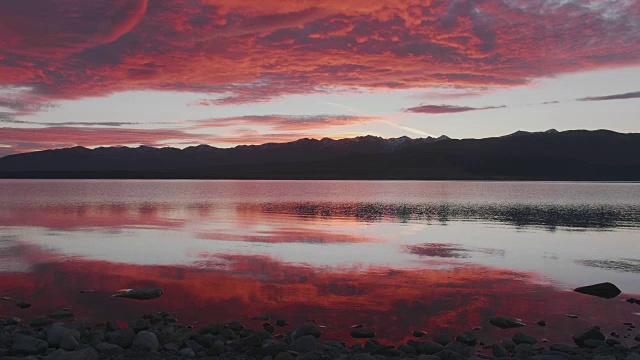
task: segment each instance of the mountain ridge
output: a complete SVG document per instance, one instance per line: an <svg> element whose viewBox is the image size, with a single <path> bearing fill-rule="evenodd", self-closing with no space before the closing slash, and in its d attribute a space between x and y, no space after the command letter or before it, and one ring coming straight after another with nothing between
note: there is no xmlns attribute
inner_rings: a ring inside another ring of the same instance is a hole
<svg viewBox="0 0 640 360"><path fill-rule="evenodd" d="M148 178L261 179L431 179L594 180L640 181L640 134L634 133L623 134L608 130L572 130L559 132L552 129L541 132L517 132L509 135L479 139L421 138L416 139L405 137L385 139L371 135L339 140L305 138L290 142L255 145L242 145L231 148L219 148L207 145L192 146L182 149L168 147L158 148L145 146L133 147L101 147L93 149L78 147L11 155L0 158L0 177L7 178Z"/></svg>

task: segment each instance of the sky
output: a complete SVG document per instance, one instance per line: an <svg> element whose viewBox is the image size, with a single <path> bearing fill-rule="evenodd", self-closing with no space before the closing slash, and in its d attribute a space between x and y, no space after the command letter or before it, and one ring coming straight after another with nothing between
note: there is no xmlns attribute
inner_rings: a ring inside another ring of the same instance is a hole
<svg viewBox="0 0 640 360"><path fill-rule="evenodd" d="M640 132L640 0L127 0L1 0L0 5L0 155L73 146L186 146L205 144L222 147L323 137L340 138L367 135L386 137L421 137L446 135L453 138L476 138L505 135L519 130L532 131L604 128L621 132Z"/></svg>

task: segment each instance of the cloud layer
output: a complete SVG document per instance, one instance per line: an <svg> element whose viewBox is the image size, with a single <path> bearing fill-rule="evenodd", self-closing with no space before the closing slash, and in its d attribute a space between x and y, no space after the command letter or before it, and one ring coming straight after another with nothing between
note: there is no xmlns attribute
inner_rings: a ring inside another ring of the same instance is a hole
<svg viewBox="0 0 640 360"><path fill-rule="evenodd" d="M76 0L5 0L0 5L0 85L26 86L43 101L100 96L126 90L147 89L216 93L215 98L203 100L203 104L226 104L265 101L284 95L320 92L341 88L400 89L442 85L465 87L510 86L526 84L533 79L564 73L640 63L640 22L640 3L633 1L558 0L471 1L455 0L425 1L368 0L303 2L291 0L252 0L232 3L222 0L121 0L88 2Z"/></svg>
<svg viewBox="0 0 640 360"><path fill-rule="evenodd" d="M405 110L405 112L427 114L438 114L457 113L473 111L485 110L505 108L507 106L500 106L478 107L461 106L449 105L420 105L420 106L409 108Z"/></svg>

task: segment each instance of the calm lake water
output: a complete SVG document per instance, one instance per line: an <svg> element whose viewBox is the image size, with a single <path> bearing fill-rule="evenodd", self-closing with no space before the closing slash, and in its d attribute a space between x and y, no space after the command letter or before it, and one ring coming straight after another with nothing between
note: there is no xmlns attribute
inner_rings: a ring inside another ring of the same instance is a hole
<svg viewBox="0 0 640 360"><path fill-rule="evenodd" d="M399 342L410 338L412 329L424 329L432 335L454 334L482 325L477 339L488 341L514 333L489 326L488 319L497 314L522 318L527 324L526 332L555 341L570 341L571 332L596 324L624 335L638 334L621 326L623 321L640 322L640 306L623 301L640 293L640 184L483 182L231 181L128 181L0 180L0 296L12 297L16 301L0 301L0 315L31 319L67 306L81 319L100 321L115 319L123 322L153 311L168 310L183 323L203 326L212 322L238 319L251 328L261 328L262 322L248 319L255 316L268 316L295 324L313 320L327 328L323 338L347 340L351 325L360 324L376 329L381 341ZM614 282L624 293L610 301L572 292L572 288L604 281ZM158 286L166 291L161 298L146 302L110 297L119 289ZM30 309L19 309L13 304L22 299L34 304ZM538 327L534 322L545 318L550 326ZM578 315L580 319L569 319L567 313Z"/></svg>

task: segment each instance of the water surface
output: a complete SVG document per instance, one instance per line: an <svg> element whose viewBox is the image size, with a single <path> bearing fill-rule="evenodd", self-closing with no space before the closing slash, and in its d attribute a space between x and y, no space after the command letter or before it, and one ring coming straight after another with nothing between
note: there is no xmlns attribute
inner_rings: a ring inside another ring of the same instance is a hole
<svg viewBox="0 0 640 360"><path fill-rule="evenodd" d="M640 184L612 183L298 181L156 181L0 180L0 295L34 303L31 309L18 310L13 301L0 301L1 314L31 318L68 306L79 318L100 321L114 318L125 322L148 312L164 310L174 313L182 323L200 325L237 318L256 330L262 323L248 319L258 315L298 323L314 320L326 327L325 338L347 340L350 325L360 324L377 329L380 340L398 342L408 339L412 330L421 328L433 334L454 334L480 325L479 339L488 341L511 333L493 328L486 320L495 315L518 316L528 323L527 332L556 341L568 341L572 332L595 323L623 334L632 334L620 326L623 321L639 321L640 306L622 301L640 292ZM625 292L618 299L606 300L573 293L574 287L604 281L612 281ZM162 298L145 303L110 297L116 290L137 287L160 287L166 291ZM543 329L534 323L543 318L550 324ZM566 313L578 314L580 319L568 319Z"/></svg>

